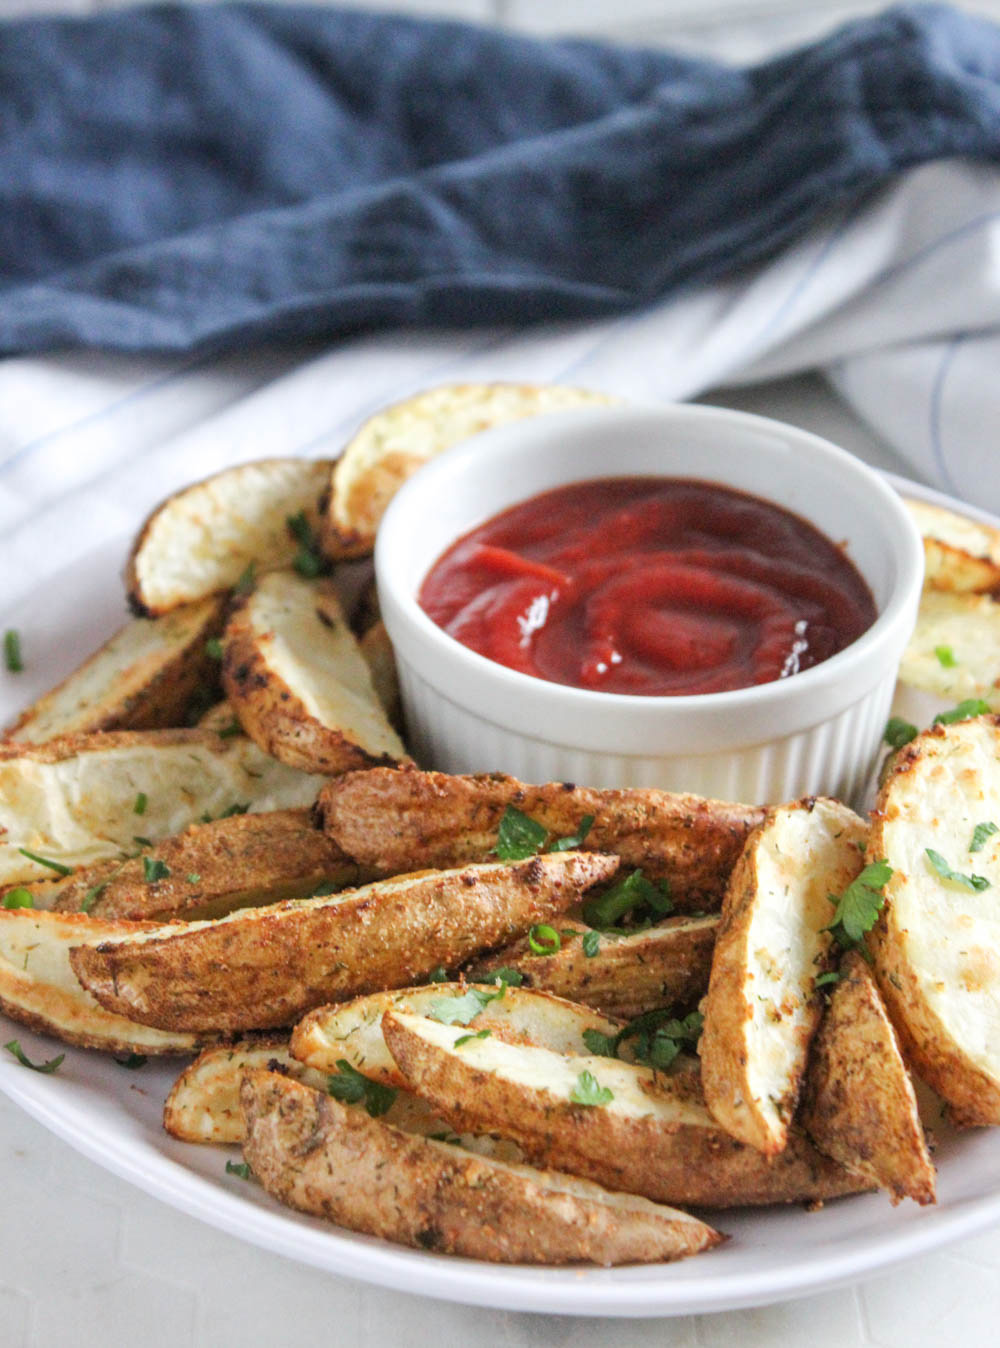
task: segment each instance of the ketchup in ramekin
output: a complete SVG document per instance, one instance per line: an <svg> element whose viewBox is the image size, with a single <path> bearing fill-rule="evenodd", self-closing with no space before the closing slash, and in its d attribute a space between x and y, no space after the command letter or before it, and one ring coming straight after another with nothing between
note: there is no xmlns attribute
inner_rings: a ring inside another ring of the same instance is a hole
<svg viewBox="0 0 1000 1348"><path fill-rule="evenodd" d="M454 639L501 665L553 682L608 693L659 696L723 692L786 678L825 660L854 641L874 623L877 610L869 587L840 547L808 522L769 501L706 481L641 477L584 482L551 490L510 508L457 540L434 564L420 588L419 604Z"/></svg>

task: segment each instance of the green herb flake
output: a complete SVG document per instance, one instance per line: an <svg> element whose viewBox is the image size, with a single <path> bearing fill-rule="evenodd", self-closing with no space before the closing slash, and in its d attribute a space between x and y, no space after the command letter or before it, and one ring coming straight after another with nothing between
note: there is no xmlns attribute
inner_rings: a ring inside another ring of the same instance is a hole
<svg viewBox="0 0 1000 1348"><path fill-rule="evenodd" d="M37 863L52 870L62 876L68 876L72 874L72 868L63 864L35 853L25 848L18 848L19 853Z"/></svg>
<svg viewBox="0 0 1000 1348"><path fill-rule="evenodd" d="M560 933L549 924L535 924L529 929L528 936L529 947L534 954L540 956L551 956L555 954L561 949L562 941Z"/></svg>
<svg viewBox="0 0 1000 1348"><path fill-rule="evenodd" d="M146 883L154 883L171 876L171 872L168 866L162 860L143 856L144 879Z"/></svg>
<svg viewBox="0 0 1000 1348"><path fill-rule="evenodd" d="M202 876L198 873L192 872L187 874L185 878L187 883L194 885L200 883Z"/></svg>
<svg viewBox="0 0 1000 1348"><path fill-rule="evenodd" d="M474 981L486 984L519 987L525 983L525 975L519 970L507 966L503 966L489 971Z"/></svg>
<svg viewBox="0 0 1000 1348"><path fill-rule="evenodd" d="M233 594L239 596L244 596L249 594L253 589L256 582L256 565L255 561L251 561L244 570L233 587Z"/></svg>
<svg viewBox="0 0 1000 1348"><path fill-rule="evenodd" d="M500 991L493 993L486 993L478 987L469 987L463 995L437 999L429 1005L428 1012L429 1018L447 1025L457 1024L468 1025L489 1003L502 997L506 988L501 984Z"/></svg>
<svg viewBox="0 0 1000 1348"><path fill-rule="evenodd" d="M954 708L940 713L933 718L933 725L943 724L944 725L951 724L989 713L991 709L984 700L977 698L970 698L959 702Z"/></svg>
<svg viewBox="0 0 1000 1348"><path fill-rule="evenodd" d="M953 668L957 666L958 662L951 647L947 645L939 645L934 647L934 653L940 664L943 668Z"/></svg>
<svg viewBox="0 0 1000 1348"><path fill-rule="evenodd" d="M226 1160L225 1174L233 1175L244 1180L250 1180L252 1172L248 1163L238 1163Z"/></svg>
<svg viewBox="0 0 1000 1348"><path fill-rule="evenodd" d="M454 1047L457 1048L472 1040L481 1040L490 1036L491 1030L487 1028L475 1033L470 1032L459 1037L454 1041Z"/></svg>
<svg viewBox="0 0 1000 1348"><path fill-rule="evenodd" d="M591 929L583 936L582 946L585 957L592 958L598 955L600 948L600 934L597 930Z"/></svg>
<svg viewBox="0 0 1000 1348"><path fill-rule="evenodd" d="M250 807L248 802L236 802L221 813L217 818L221 820L239 815L246 814Z"/></svg>
<svg viewBox="0 0 1000 1348"><path fill-rule="evenodd" d="M437 965L427 976L427 983L442 983L448 981L448 973L443 965Z"/></svg>
<svg viewBox="0 0 1000 1348"><path fill-rule="evenodd" d="M242 725L235 717L228 724L220 728L216 733L220 739L228 739L242 734Z"/></svg>
<svg viewBox="0 0 1000 1348"><path fill-rule="evenodd" d="M572 1103L589 1107L604 1106L608 1104L614 1099L613 1092L609 1089L600 1085L595 1077L588 1070L582 1070L570 1092L569 1098Z"/></svg>
<svg viewBox="0 0 1000 1348"><path fill-rule="evenodd" d="M925 855L931 867L939 877L960 887L971 891L980 892L991 887L990 881L985 877L973 874L967 875L953 870L942 855L933 849L925 848Z"/></svg>
<svg viewBox="0 0 1000 1348"><path fill-rule="evenodd" d="M139 792L136 797L133 807L133 813L139 816L145 815L148 803L148 798L147 794L143 792Z"/></svg>
<svg viewBox="0 0 1000 1348"><path fill-rule="evenodd" d="M133 1052L123 1057L114 1057L113 1061L120 1067L127 1070L138 1070L145 1066L148 1060L147 1056Z"/></svg>
<svg viewBox="0 0 1000 1348"><path fill-rule="evenodd" d="M578 830L575 834L557 839L550 846L548 850L552 852L559 852L578 849L582 845L593 825L595 816L586 814L581 820Z"/></svg>
<svg viewBox="0 0 1000 1348"><path fill-rule="evenodd" d="M816 977L814 981L814 987L819 988L837 983L841 976L838 970L830 970Z"/></svg>
<svg viewBox="0 0 1000 1348"><path fill-rule="evenodd" d="M882 890L893 873L892 867L884 859L868 864L839 896L829 895L829 901L835 904L834 918L824 930L830 931L842 948L849 949L859 945L864 935L874 926L885 900Z"/></svg>
<svg viewBox="0 0 1000 1348"><path fill-rule="evenodd" d="M109 879L87 890L80 903L80 912L89 913L100 896L109 883Z"/></svg>
<svg viewBox="0 0 1000 1348"><path fill-rule="evenodd" d="M56 1072L66 1057L63 1053L41 1064L37 1064L31 1061L24 1052L18 1040L8 1041L4 1046L17 1060L21 1065L34 1071L45 1074L52 1074Z"/></svg>
<svg viewBox="0 0 1000 1348"><path fill-rule="evenodd" d="M671 1015L668 1009L662 1008L643 1013L629 1022L614 1036L607 1036L593 1028L583 1031L583 1039L590 1052L598 1056L619 1057L619 1050L623 1042L634 1040L633 1053L638 1063L662 1070L669 1068L684 1048L695 1049L703 1027L703 1017L697 1010L680 1019Z"/></svg>
<svg viewBox="0 0 1000 1348"><path fill-rule="evenodd" d="M10 628L4 632L4 657L7 670L13 673L23 672L24 667L19 633L16 629Z"/></svg>
<svg viewBox="0 0 1000 1348"><path fill-rule="evenodd" d="M133 841L141 848L150 848L154 846L153 840L147 837L139 835L133 835Z"/></svg>
<svg viewBox="0 0 1000 1348"><path fill-rule="evenodd" d="M588 1027L582 1031L582 1038L589 1052L594 1055L613 1058L617 1057L618 1036L609 1036L593 1028Z"/></svg>
<svg viewBox="0 0 1000 1348"><path fill-rule="evenodd" d="M508 805L501 820L494 853L501 861L514 861L527 859L537 854L541 849L548 834L544 827L512 805Z"/></svg>
<svg viewBox="0 0 1000 1348"><path fill-rule="evenodd" d="M919 734L916 726L900 717L891 717L887 723L882 739L893 749L899 749L912 741Z"/></svg>
<svg viewBox="0 0 1000 1348"><path fill-rule="evenodd" d="M666 884L648 881L641 869L637 868L601 895L587 900L583 906L583 918L590 926L599 930L605 930L617 927L623 917L638 908L649 908L659 917L668 916L673 910L673 904Z"/></svg>
<svg viewBox="0 0 1000 1348"><path fill-rule="evenodd" d="M19 909L31 909L35 907L33 896L30 891L23 887L17 887L8 891L3 897L3 908L8 910Z"/></svg>
<svg viewBox="0 0 1000 1348"><path fill-rule="evenodd" d="M988 838L1000 831L995 823L991 821L985 821L976 825L969 846L970 853L975 853L982 850Z"/></svg>
<svg viewBox="0 0 1000 1348"><path fill-rule="evenodd" d="M373 1118L383 1116L391 1107L398 1093L395 1089L371 1080L360 1073L346 1059L339 1059L336 1064L339 1073L328 1076L326 1089L332 1097L345 1104L364 1103L367 1113Z"/></svg>
<svg viewBox="0 0 1000 1348"><path fill-rule="evenodd" d="M213 637L206 640L204 648L207 656L211 659L218 661L223 660L223 643L219 637Z"/></svg>

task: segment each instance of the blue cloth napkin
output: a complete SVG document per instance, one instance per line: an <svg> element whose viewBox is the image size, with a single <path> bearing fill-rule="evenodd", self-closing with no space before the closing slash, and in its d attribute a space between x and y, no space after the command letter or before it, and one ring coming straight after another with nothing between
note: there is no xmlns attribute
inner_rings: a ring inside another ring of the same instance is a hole
<svg viewBox="0 0 1000 1348"><path fill-rule="evenodd" d="M675 55L572 40L536 41L478 27L327 8L238 4L129 10L87 19L45 18L0 27L0 353L83 345L134 353L230 347L253 340L336 334L380 325L501 323L610 314L760 260L800 232L831 206L868 193L904 168L946 155L1000 159L1000 28L942 6L905 6L844 28L808 49L745 70Z"/></svg>

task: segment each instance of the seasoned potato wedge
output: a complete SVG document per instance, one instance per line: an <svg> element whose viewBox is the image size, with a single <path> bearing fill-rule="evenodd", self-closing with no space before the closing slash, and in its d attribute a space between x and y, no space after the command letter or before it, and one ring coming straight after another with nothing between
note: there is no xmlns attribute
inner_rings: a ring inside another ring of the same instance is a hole
<svg viewBox="0 0 1000 1348"><path fill-rule="evenodd" d="M841 962L840 975L813 1044L799 1121L822 1151L889 1193L894 1204L907 1196L922 1204L935 1202L935 1173L919 1117L913 1086L871 970L861 954L851 950Z"/></svg>
<svg viewBox="0 0 1000 1348"><path fill-rule="evenodd" d="M286 1025L318 1004L419 981L438 965L453 966L568 908L587 887L614 874L616 858L568 852L513 864L491 863L445 872L422 873L335 894L240 911L214 921L162 926L142 933L137 939L109 940L79 947L71 957L77 976L107 1009L168 1029L233 1031Z"/></svg>
<svg viewBox="0 0 1000 1348"><path fill-rule="evenodd" d="M141 930L141 925L109 922L78 914L61 914L24 909L0 910L0 1010L34 1030L53 1035L67 1043L112 1052L135 1052L147 1055L190 1053L221 1036L211 1033L198 1035L156 1030L106 1011L81 987L69 964L70 948L91 935L97 939Z"/></svg>
<svg viewBox="0 0 1000 1348"><path fill-rule="evenodd" d="M615 852L628 867L641 867L648 879L667 881L677 907L689 909L718 907L729 874L749 832L764 816L761 808L651 790L598 790L555 783L532 787L500 773L457 777L440 772L374 770L343 776L324 788L318 806L324 826L348 855L386 875L427 866L453 866L488 857L496 845L498 829L506 807L511 804L543 825L553 838L575 835L587 815L595 819L582 845L589 850Z"/></svg>
<svg viewBox="0 0 1000 1348"><path fill-rule="evenodd" d="M649 1010L692 1004L707 990L718 919L717 915L701 917L676 917L628 935L598 933L575 919L560 919L561 946L554 954L534 954L527 937L473 964L467 972L471 977L488 977L490 969L512 968L523 974L526 986L591 1006L609 1016L629 1020Z"/></svg>
<svg viewBox="0 0 1000 1348"><path fill-rule="evenodd" d="M903 684L933 695L948 704L970 698L981 698L994 710L1000 711L1000 604L987 595L928 590L922 596L916 625L900 665L899 678Z"/></svg>
<svg viewBox="0 0 1000 1348"><path fill-rule="evenodd" d="M329 481L331 461L294 458L277 458L237 465L177 492L156 508L144 523L129 558L125 578L130 603L137 615L152 616L234 587L251 566L259 570L291 565L301 546L286 523L301 512L314 527L318 520L317 504Z"/></svg>
<svg viewBox="0 0 1000 1348"><path fill-rule="evenodd" d="M241 1098L246 1119L245 1157L267 1191L289 1205L352 1229L412 1246L500 1262L556 1264L582 1262L604 1264L665 1261L683 1257L717 1245L722 1237L696 1218L565 1175L505 1163L438 1140L416 1136L277 1073L257 1070L245 1074Z"/></svg>
<svg viewBox="0 0 1000 1348"><path fill-rule="evenodd" d="M987 592L1000 587L1000 531L940 506L908 499L906 504L924 540L925 558L925 584L932 588L960 592Z"/></svg>
<svg viewBox="0 0 1000 1348"><path fill-rule="evenodd" d="M263 577L251 593L238 602L224 632L223 684L229 701L248 734L267 752L298 770L332 775L371 764L398 762L406 757L406 750L390 723L374 689L370 668L347 623L331 581L310 582L291 572L274 572Z"/></svg>
<svg viewBox="0 0 1000 1348"><path fill-rule="evenodd" d="M324 550L333 558L362 555L373 547L376 529L393 494L427 460L480 431L524 418L586 405L609 405L617 400L607 395L555 385L542 386L498 384L445 385L430 389L380 411L364 423L350 440L333 468L322 538Z"/></svg>
<svg viewBox="0 0 1000 1348"><path fill-rule="evenodd" d="M823 1199L870 1187L813 1148L803 1134L791 1133L785 1150L770 1158L728 1136L713 1120L701 1099L695 1076L669 1078L646 1067L602 1057L566 1057L535 1046L507 1043L495 1037L470 1038L458 1045L462 1027L389 1010L382 1020L384 1039L411 1089L430 1102L457 1131L496 1131L517 1141L532 1161L555 1165L613 1188L663 1202L718 1207Z"/></svg>
<svg viewBox="0 0 1000 1348"><path fill-rule="evenodd" d="M206 649L206 642L221 631L223 600L210 598L185 606L160 619L132 619L70 676L22 713L6 732L6 737L21 742L42 743L58 737L106 730L175 727L185 724L187 708L197 688L217 684L218 668Z"/></svg>
<svg viewBox="0 0 1000 1348"><path fill-rule="evenodd" d="M59 868L85 866L135 853L137 835L155 841L177 833L206 814L216 816L235 809L270 810L309 805L314 800L323 779L295 771L261 752L253 742L241 737L224 740L210 732L190 729L110 732L68 737L41 745L0 744L0 887L51 877ZM142 815L135 813L140 794L146 797Z"/></svg>
<svg viewBox="0 0 1000 1348"><path fill-rule="evenodd" d="M366 629L359 640L359 648L369 667L374 690L392 726L398 729L402 716L399 685L394 650L383 621L378 620Z"/></svg>
<svg viewBox="0 0 1000 1348"><path fill-rule="evenodd" d="M1000 891L1000 832L989 832L1000 823L1000 716L985 716L927 730L898 753L878 796L868 855L886 859L894 870L884 889L886 903L870 939L879 986L909 1063L949 1105L958 1124L1000 1124L1000 910L995 897Z"/></svg>
<svg viewBox="0 0 1000 1348"><path fill-rule="evenodd" d="M447 1010L456 998L468 998L468 986L456 983L440 983L378 993L337 1005L320 1007L308 1014L294 1027L289 1048L295 1058L318 1071L334 1071L341 1058L372 1079L398 1088L406 1084L386 1046L381 1031L382 1015L388 1010L431 1015L436 1007ZM547 994L527 993L516 987L507 987L502 996L491 998L474 1016L476 1032L486 1029L500 1038L514 1042L523 1040L565 1055L589 1053L582 1035L588 1028L612 1037L621 1026L589 1008ZM498 989L480 986L483 1001Z"/></svg>
<svg viewBox="0 0 1000 1348"><path fill-rule="evenodd" d="M839 894L862 869L867 825L843 804L823 798L811 798L775 809L750 839L731 877L716 942L699 1049L706 1103L715 1120L731 1135L771 1156L785 1147L798 1100L810 1043L823 1010L814 979L827 968L832 937L826 929L834 914L829 895Z"/></svg>
<svg viewBox="0 0 1000 1348"><path fill-rule="evenodd" d="M237 815L196 824L146 850L141 857L105 862L76 873L61 889L53 906L60 911L80 911L82 904L93 916L126 919L200 918L218 916L242 907L270 904L311 893L320 885L335 890L359 883L360 871L313 822L309 809ZM157 878L145 878L152 869Z"/></svg>

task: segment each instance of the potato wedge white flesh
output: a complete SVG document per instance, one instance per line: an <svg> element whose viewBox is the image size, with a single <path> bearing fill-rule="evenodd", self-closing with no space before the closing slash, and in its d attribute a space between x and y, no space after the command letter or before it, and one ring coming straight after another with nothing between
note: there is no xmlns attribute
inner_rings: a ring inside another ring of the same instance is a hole
<svg viewBox="0 0 1000 1348"><path fill-rule="evenodd" d="M23 854L22 848L63 866L75 868L134 854L136 834L155 841L178 833L207 813L216 817L236 807L257 811L299 807L312 804L324 779L300 773L272 759L246 738L224 739L202 730L118 731L68 737L41 745L0 744L0 887L52 877L53 869ZM146 795L146 807L141 817L134 812L138 793Z"/></svg>
<svg viewBox="0 0 1000 1348"><path fill-rule="evenodd" d="M492 863L446 872L426 872L331 895L241 911L213 921L162 926L131 940L110 940L80 947L72 954L73 967L85 986L109 1009L163 1029L248 1031L286 1025L320 1004L421 981L438 965L453 966L567 909L587 887L614 873L615 858L569 852L512 864Z"/></svg>
<svg viewBox="0 0 1000 1348"><path fill-rule="evenodd" d="M295 769L332 775L372 764L394 764L407 757L405 748L389 721L375 691L370 668L346 620L331 581L307 581L292 572L274 572L261 578L252 593L239 600L225 628L222 679L227 698L245 729L261 748Z"/></svg>
<svg viewBox="0 0 1000 1348"><path fill-rule="evenodd" d="M693 1076L670 1078L645 1067L603 1057L565 1057L539 1047L507 1043L497 1038L471 1039L456 1047L457 1028L422 1017L387 1010L382 1023L384 1038L411 1090L425 1098L458 1132L492 1130L517 1141L531 1160L585 1176L614 1189L642 1195L655 1201L712 1207L820 1200L870 1187L834 1161L821 1155L802 1133L791 1133L785 1150L771 1158L727 1135L708 1114ZM587 1071L612 1099L592 1105L573 1102Z"/></svg>
<svg viewBox="0 0 1000 1348"><path fill-rule="evenodd" d="M82 904L94 916L135 920L219 916L242 907L266 905L309 894L321 885L339 889L360 883L360 871L312 821L311 811L304 809L237 815L194 825L144 851L142 856L122 861L108 861L76 873L60 890L54 905L57 911L80 911ZM157 880L145 879L150 865L157 873L166 868Z"/></svg>
<svg viewBox="0 0 1000 1348"><path fill-rule="evenodd" d="M714 1118L729 1134L771 1156L783 1150L799 1096L811 1040L818 1026L823 1005L814 980L828 967L832 936L825 929L835 913L828 896L840 893L862 869L867 825L848 808L830 799L814 798L775 809L749 841L730 881L714 951L708 994L703 1004L704 1026L699 1047L705 1100Z"/></svg>
<svg viewBox="0 0 1000 1348"><path fill-rule="evenodd" d="M618 401L608 395L556 385L452 384L429 389L383 410L364 422L346 446L333 469L322 537L324 551L332 558L362 555L373 547L377 527L393 495L409 476L431 458L474 434L509 422L574 407L608 405Z"/></svg>
<svg viewBox="0 0 1000 1348"><path fill-rule="evenodd" d="M718 1244L722 1237L695 1217L624 1195L609 1193L584 1180L497 1161L436 1140L415 1136L278 1074L259 1070L246 1073L241 1093L246 1120L245 1157L265 1189L286 1204L351 1229L415 1247L499 1262L548 1264L657 1262L685 1257Z"/></svg>
<svg viewBox="0 0 1000 1348"><path fill-rule="evenodd" d="M290 1050L296 1059L320 1071L333 1071L341 1058L373 1080L398 1088L406 1084L385 1044L380 1023L386 1009L426 1015L440 1004L446 1008L449 1002L468 993L465 984L441 983L374 994L337 1005L318 1008L303 1018L292 1032ZM621 1026L589 1008L550 995L526 992L509 986L501 997L491 1001L469 1021L475 1033L484 1029L510 1042L530 1042L562 1054L589 1054L582 1035L588 1028L613 1037ZM497 990L481 985L479 990L485 993Z"/></svg>
<svg viewBox="0 0 1000 1348"><path fill-rule="evenodd" d="M323 824L347 854L385 875L422 867L453 866L487 858L496 846L498 829L506 807L512 805L544 826L552 838L574 836L587 815L595 819L581 846L618 855L627 867L641 867L648 879L667 881L678 909L717 909L731 870L751 829L765 816L762 808L646 789L597 790L556 783L532 787L504 774L456 775L433 772L374 770L349 774L328 784L317 803Z"/></svg>
<svg viewBox="0 0 1000 1348"><path fill-rule="evenodd" d="M1000 586L1000 530L940 506L908 499L905 503L923 538L925 551L925 585L932 588L957 592L988 592Z"/></svg>
<svg viewBox="0 0 1000 1348"><path fill-rule="evenodd" d="M909 1063L950 1106L953 1118L960 1124L1000 1124L1000 833L988 836L979 851L970 851L975 827L1000 821L1000 716L985 716L927 730L899 752L876 802L868 855L886 859L894 870L884 890L887 901L870 939L879 986ZM927 849L937 853L957 874L982 876L990 886L978 891L942 877L935 869Z"/></svg>
<svg viewBox="0 0 1000 1348"><path fill-rule="evenodd" d="M149 1055L190 1053L221 1036L212 1033L197 1035L156 1030L106 1011L81 987L69 964L70 948L89 936L99 938L141 929L135 924L109 922L78 914L62 914L21 909L0 911L0 1008L11 1017L37 1031L50 1034L69 1044L112 1052L133 1052Z"/></svg>
<svg viewBox="0 0 1000 1348"><path fill-rule="evenodd" d="M138 615L153 616L234 587L251 565L259 571L291 565L301 546L287 526L288 517L303 513L314 528L318 523L318 502L329 481L331 461L276 457L231 467L172 495L152 512L142 527L129 558L125 578L130 604Z"/></svg>
<svg viewBox="0 0 1000 1348"><path fill-rule="evenodd" d="M534 954L527 937L475 963L466 971L470 977L488 977L490 969L513 968L523 975L526 987L549 992L574 1002L586 1004L612 1017L628 1020L654 1009L691 1005L707 991L718 915L702 917L677 917L629 935L601 934L574 918L559 921L560 947L553 955ZM583 939L593 942L594 954L588 954Z"/></svg>
<svg viewBox="0 0 1000 1348"><path fill-rule="evenodd" d="M907 1196L922 1205L935 1202L935 1172L920 1119L913 1085L873 975L863 956L852 950L841 962L840 973L813 1044L799 1121L822 1151L889 1193L894 1204Z"/></svg>
<svg viewBox="0 0 1000 1348"><path fill-rule="evenodd" d="M160 619L133 619L62 682L20 714L4 735L18 742L42 743L62 736L118 729L168 728L186 725L186 711L197 688L217 683L219 668L206 649L206 642L221 631L223 600L213 597L179 609Z"/></svg>
<svg viewBox="0 0 1000 1348"><path fill-rule="evenodd" d="M981 698L996 712L1000 709L1000 604L987 595L928 590L922 594L916 625L900 664L899 677L902 683L944 700L949 705L970 698Z"/></svg>

